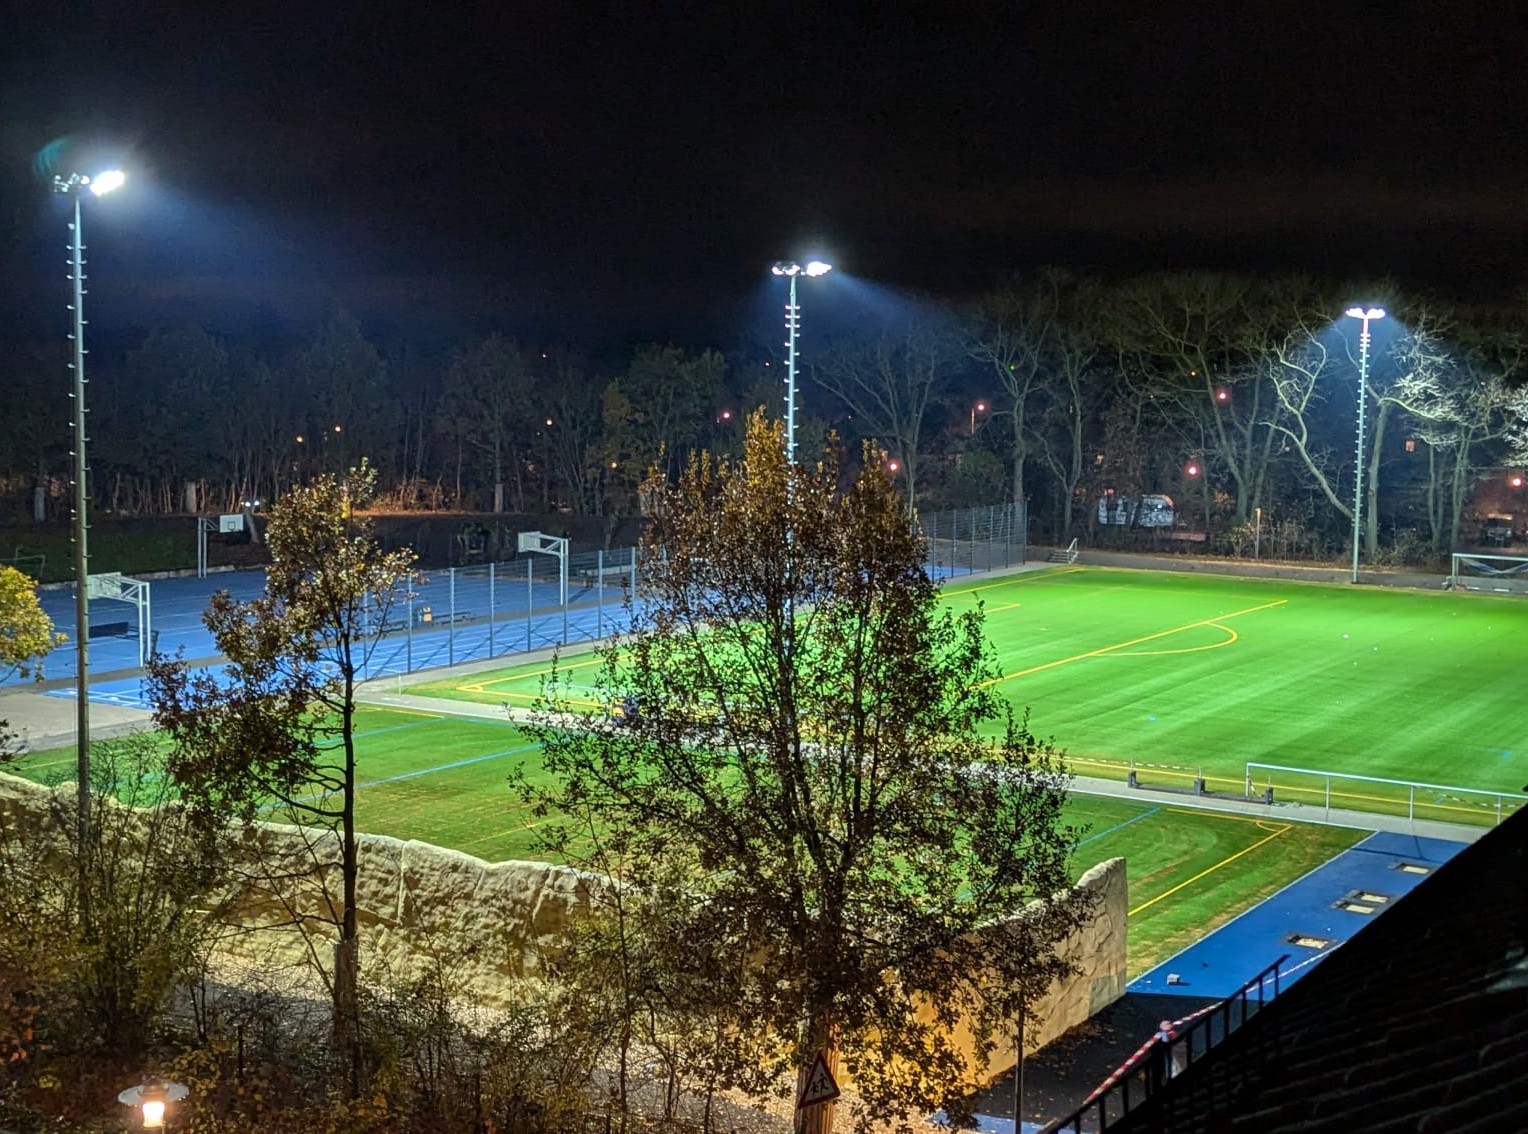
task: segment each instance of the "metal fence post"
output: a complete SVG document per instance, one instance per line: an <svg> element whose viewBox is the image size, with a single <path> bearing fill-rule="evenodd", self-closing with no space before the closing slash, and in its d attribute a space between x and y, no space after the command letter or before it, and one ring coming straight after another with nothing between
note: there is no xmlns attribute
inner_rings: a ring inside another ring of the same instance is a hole
<svg viewBox="0 0 1528 1134"><path fill-rule="evenodd" d="M412 652L414 616L414 596L411 591L407 599L406 622L406 672L413 673L412 661L413 663Z"/></svg>
<svg viewBox="0 0 1528 1134"><path fill-rule="evenodd" d="M596 638L601 640L604 636L603 631L603 618L604 590L603 586L604 570L604 558L603 549L599 549L597 553L596 585L597 593L597 629Z"/></svg>
<svg viewBox="0 0 1528 1134"><path fill-rule="evenodd" d="M526 624L526 652L530 651L532 647L533 582L533 556L526 556L526 595L527 601Z"/></svg>
<svg viewBox="0 0 1528 1134"><path fill-rule="evenodd" d="M454 628L457 616L455 596L456 590L456 568L451 566L448 570L448 614L447 618L448 646L448 664L454 664Z"/></svg>
<svg viewBox="0 0 1528 1134"><path fill-rule="evenodd" d="M495 564L491 562L488 565L488 655L490 659L495 656Z"/></svg>

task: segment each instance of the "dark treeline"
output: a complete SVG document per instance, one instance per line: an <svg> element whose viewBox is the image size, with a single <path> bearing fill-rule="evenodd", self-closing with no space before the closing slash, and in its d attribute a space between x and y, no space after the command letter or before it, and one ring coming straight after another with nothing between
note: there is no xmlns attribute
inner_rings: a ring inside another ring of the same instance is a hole
<svg viewBox="0 0 1528 1134"><path fill-rule="evenodd" d="M1063 540L1097 526L1100 503L1162 493L1176 500L1177 526L1204 532L1216 548L1238 554L1256 523L1270 555L1322 556L1345 547L1353 509L1360 321L1342 315L1356 294L1390 312L1371 326L1364 482L1367 555L1430 556L1471 541L1475 516L1511 508L1528 404L1521 381L1528 324L1518 313L1480 312L1392 287L1338 288L1295 277L1249 278L1180 271L1109 282L1053 268L1024 276L968 305L906 305L894 316L867 314L853 333L805 340L801 450L809 453L827 431L878 439L908 498L924 509L1028 500L1036 533ZM192 327L155 329L122 353L91 355L89 398L93 506L128 516L230 509L366 457L379 471L387 508L631 515L642 471L698 447L734 452L748 410L779 412L784 368L778 356L644 344L621 367L595 361L575 348L539 346L491 334L430 357L386 356L343 309L330 310L301 347L278 352ZM0 395L0 483L8 519L67 516L71 417L63 343L13 353Z"/></svg>

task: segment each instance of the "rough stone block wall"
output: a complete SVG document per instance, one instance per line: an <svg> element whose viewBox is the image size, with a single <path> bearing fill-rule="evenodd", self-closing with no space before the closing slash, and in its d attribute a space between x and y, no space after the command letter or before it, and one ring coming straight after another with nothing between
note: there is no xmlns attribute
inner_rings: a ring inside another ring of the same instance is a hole
<svg viewBox="0 0 1528 1134"><path fill-rule="evenodd" d="M359 836L358 914L362 971L372 978L407 976L431 957L445 958L467 996L486 1008L509 1003L518 982L541 974L540 957L578 910L587 908L605 882L598 876L565 867L533 862L488 863L457 851L373 834ZM310 952L328 965L337 931L333 923L340 890L338 837L264 823L244 834L239 876L227 897L227 919L233 927L221 943L225 960L264 974L285 968L297 974L308 970ZM1077 884L1098 894L1094 919L1062 947L1080 975L1061 983L1033 1009L1026 1033L1026 1050L1034 1050L1121 996L1125 989L1127 892L1124 859L1114 859L1090 869ZM0 773L0 810L25 831L39 831L51 798L64 810L72 808L73 784L50 789ZM1013 1064L1012 1045L993 1054L994 1071Z"/></svg>

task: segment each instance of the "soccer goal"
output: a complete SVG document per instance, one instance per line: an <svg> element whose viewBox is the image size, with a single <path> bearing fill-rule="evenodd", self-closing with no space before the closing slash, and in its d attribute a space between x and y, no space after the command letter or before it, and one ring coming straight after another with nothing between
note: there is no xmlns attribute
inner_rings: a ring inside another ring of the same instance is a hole
<svg viewBox="0 0 1528 1134"><path fill-rule="evenodd" d="M559 599L562 606L568 606L568 566L569 540L564 537L557 537L536 531L518 533L517 546L519 551L545 554L557 558L559 566Z"/></svg>
<svg viewBox="0 0 1528 1134"><path fill-rule="evenodd" d="M148 582L125 577L118 572L87 575L87 597L88 601L105 600L125 602L135 607L137 618L137 636L138 658L140 667L146 664L152 649L151 626L151 588Z"/></svg>
<svg viewBox="0 0 1528 1134"><path fill-rule="evenodd" d="M1445 588L1505 593L1528 594L1528 557L1455 552L1451 557L1451 571L1444 584Z"/></svg>

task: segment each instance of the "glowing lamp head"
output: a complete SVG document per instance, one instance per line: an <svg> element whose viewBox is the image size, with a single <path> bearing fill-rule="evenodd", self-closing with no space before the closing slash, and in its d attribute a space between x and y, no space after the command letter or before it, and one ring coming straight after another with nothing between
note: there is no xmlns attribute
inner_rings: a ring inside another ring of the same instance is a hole
<svg viewBox="0 0 1528 1134"><path fill-rule="evenodd" d="M1509 479L1510 486L1514 488L1521 488L1524 483L1524 477L1520 474L1514 474Z"/></svg>
<svg viewBox="0 0 1528 1134"><path fill-rule="evenodd" d="M988 410L988 404L984 401L978 401L974 407L975 411L982 414Z"/></svg>
<svg viewBox="0 0 1528 1134"><path fill-rule="evenodd" d="M825 262L817 260L809 261L805 267L804 272L808 277L818 277L827 274L831 269L831 265Z"/></svg>
<svg viewBox="0 0 1528 1134"><path fill-rule="evenodd" d="M793 262L787 261L775 262L771 269L772 274L779 276L794 276L800 273L801 269L799 265Z"/></svg>
<svg viewBox="0 0 1528 1134"><path fill-rule="evenodd" d="M141 1106L143 1125L144 1129L163 1129L166 1103L163 1099L154 1099L146 1098Z"/></svg>
<svg viewBox="0 0 1528 1134"><path fill-rule="evenodd" d="M900 471L901 464L897 459L893 458L893 459L888 460L886 467L889 472L894 474Z"/></svg>
<svg viewBox="0 0 1528 1134"><path fill-rule="evenodd" d="M88 186L94 195L101 196L121 187L125 181L125 174L119 170L110 170L100 173L88 181Z"/></svg>
<svg viewBox="0 0 1528 1134"><path fill-rule="evenodd" d="M1230 396L1230 391L1222 386L1216 390L1215 395L1216 401L1223 404L1229 402Z"/></svg>
<svg viewBox="0 0 1528 1134"><path fill-rule="evenodd" d="M1358 306L1348 308L1345 314L1350 317L1366 321L1382 319L1387 315L1383 308L1376 307L1370 307L1366 309Z"/></svg>
<svg viewBox="0 0 1528 1134"><path fill-rule="evenodd" d="M1191 462L1186 468L1186 473L1190 478L1194 478L1199 475L1201 470L1199 464Z"/></svg>

